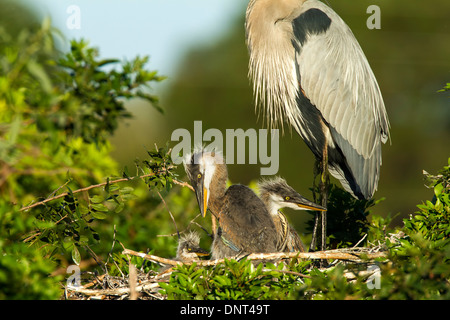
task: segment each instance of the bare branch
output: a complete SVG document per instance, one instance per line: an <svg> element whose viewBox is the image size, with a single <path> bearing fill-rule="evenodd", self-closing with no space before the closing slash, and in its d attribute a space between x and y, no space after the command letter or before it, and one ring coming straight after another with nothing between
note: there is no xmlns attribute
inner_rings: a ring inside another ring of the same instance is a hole
<svg viewBox="0 0 450 320"><path fill-rule="evenodd" d="M363 257L370 260L382 257L386 257L386 254L382 252L374 253L354 253L340 252L319 251L315 252L311 252L307 253L301 252L277 253L255 253L245 256L238 256L234 258L240 260L245 257L249 260L270 260L289 259L293 258L310 260L323 259L334 259L355 261L359 261L363 260ZM179 264L183 264L182 262L174 260L162 258L157 256L136 252L132 250L126 249L121 254L138 256L147 260L169 265L175 266ZM211 266L216 265L225 261L225 259L219 259L215 260L202 260L183 263L189 265L195 262L199 266Z"/></svg>
<svg viewBox="0 0 450 320"><path fill-rule="evenodd" d="M167 265L171 265L175 266L179 264L182 264L182 262L174 260L164 258L153 255L146 254L127 249L123 249L125 250L121 254L137 256L145 259L151 261L161 263Z"/></svg>
<svg viewBox="0 0 450 320"><path fill-rule="evenodd" d="M88 296L92 296L109 295L116 296L129 295L131 292L130 287L121 288L113 289L99 290L91 289L87 289L83 287L67 287L66 289L69 291L78 293L83 294ZM149 290L154 289L159 287L159 282L149 282L135 287L135 291L138 293Z"/></svg>
<svg viewBox="0 0 450 320"><path fill-rule="evenodd" d="M188 183L186 182L182 182L175 179L173 179L173 182L178 185L185 187L187 187L193 191L194 192L195 192L194 188Z"/></svg>
<svg viewBox="0 0 450 320"><path fill-rule="evenodd" d="M87 191L97 188L102 187L108 184L114 184L122 182L131 181L135 180L136 179L142 179L148 177L154 176L157 174L162 173L160 172L156 173L151 173L139 176L127 178L122 178L115 180L93 185L73 191L72 194L76 194ZM21 208L20 211L25 211L38 206L43 205L51 201L53 201L64 197L70 194L68 193L70 192L66 192L52 197L39 202L37 202L31 205L24 207ZM174 167L172 166L167 167L169 168L164 168L161 172L166 172Z"/></svg>

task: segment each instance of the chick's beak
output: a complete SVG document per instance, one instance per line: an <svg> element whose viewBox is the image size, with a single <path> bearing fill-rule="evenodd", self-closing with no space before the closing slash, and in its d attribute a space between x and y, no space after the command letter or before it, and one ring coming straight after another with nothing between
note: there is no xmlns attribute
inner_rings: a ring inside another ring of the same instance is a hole
<svg viewBox="0 0 450 320"><path fill-rule="evenodd" d="M303 209L309 210L320 211L324 211L328 210L326 208L315 203L303 197L299 197L298 201L296 203L297 206Z"/></svg>
<svg viewBox="0 0 450 320"><path fill-rule="evenodd" d="M208 193L208 190L207 189L203 187L203 210L201 210L202 216L205 217L207 210Z"/></svg>
<svg viewBox="0 0 450 320"><path fill-rule="evenodd" d="M194 252L198 257L202 257L209 256L209 252L206 251L199 247L200 248L195 248L191 251Z"/></svg>
<svg viewBox="0 0 450 320"><path fill-rule="evenodd" d="M197 195L197 199L200 211L202 215L202 217L205 217L206 215L207 210L208 194L208 190L203 185L203 183L199 183L196 194Z"/></svg>

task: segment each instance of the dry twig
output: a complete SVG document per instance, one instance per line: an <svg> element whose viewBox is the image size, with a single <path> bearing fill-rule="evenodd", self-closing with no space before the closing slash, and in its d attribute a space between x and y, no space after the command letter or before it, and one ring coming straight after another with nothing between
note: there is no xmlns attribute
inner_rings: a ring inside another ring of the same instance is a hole
<svg viewBox="0 0 450 320"><path fill-rule="evenodd" d="M122 182L131 181L135 180L136 179L144 179L144 178L153 176L157 174L162 173L160 172L156 173L151 173L133 177L126 178L122 178L90 186L73 191L72 194L75 194L91 190L97 188L105 186L109 184L114 184ZM31 205L24 207L21 208L20 211L24 211L28 210L37 206L43 205L51 201L59 199L69 195L69 192L65 192L56 196L51 197L39 202L37 202ZM169 167L163 169L162 171L167 171L173 168L173 166L169 166Z"/></svg>
<svg viewBox="0 0 450 320"><path fill-rule="evenodd" d="M245 257L250 260L270 260L289 259L293 258L310 260L323 259L334 259L354 261L362 261L363 257L367 259L374 259L382 257L386 257L386 254L382 252L374 253L354 252L356 253L344 252L339 252L336 250L331 250L329 251L321 251L305 253L303 252L277 253L254 253L249 255L236 257L236 259L241 259ZM125 249L121 254L137 256L147 260L164 264L175 266L182 263L182 262L174 260L163 258L153 255L146 254L127 249ZM191 264L195 262L198 266L212 266L224 262L225 259L219 259L215 260L203 260L183 263L186 264Z"/></svg>

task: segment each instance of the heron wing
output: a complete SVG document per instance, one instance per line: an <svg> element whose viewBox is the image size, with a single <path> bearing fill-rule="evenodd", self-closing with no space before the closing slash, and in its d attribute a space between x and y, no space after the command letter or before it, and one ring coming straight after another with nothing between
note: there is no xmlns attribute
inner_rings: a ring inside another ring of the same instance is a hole
<svg viewBox="0 0 450 320"><path fill-rule="evenodd" d="M276 233L274 224L264 204L251 189L242 185L233 185L228 188L225 197L226 197L225 204L220 213L219 220L219 224L223 232L223 236L241 250L248 253L255 252L276 252Z"/></svg>
<svg viewBox="0 0 450 320"><path fill-rule="evenodd" d="M336 150L336 155L340 151L344 158L333 162L330 158L330 172L341 181L344 187L349 191L359 189L365 198L370 198L377 187L381 162L381 144L386 142L389 134L389 124L382 96L375 77L362 50L350 29L340 17L330 8L318 1L306 1L298 18L293 20L293 44L296 50L296 70L299 86L298 95L300 118L295 126L298 132L309 115L305 109L313 107L317 108L329 129L333 142L329 141ZM353 175L357 186L352 186L348 175ZM304 138L309 133L299 132ZM318 130L311 127L311 131Z"/></svg>

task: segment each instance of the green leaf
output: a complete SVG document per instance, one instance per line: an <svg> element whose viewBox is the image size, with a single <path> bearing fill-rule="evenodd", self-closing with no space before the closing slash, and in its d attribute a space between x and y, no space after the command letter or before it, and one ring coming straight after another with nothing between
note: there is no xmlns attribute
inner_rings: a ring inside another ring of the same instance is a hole
<svg viewBox="0 0 450 320"><path fill-rule="evenodd" d="M95 204L99 204L103 202L104 200L104 198L98 195L96 195L90 198L91 203Z"/></svg>
<svg viewBox="0 0 450 320"><path fill-rule="evenodd" d="M124 209L125 205L124 203L120 203L114 210L115 213L119 213Z"/></svg>
<svg viewBox="0 0 450 320"><path fill-rule="evenodd" d="M97 203L99 204L93 204L92 203L91 208L97 211L104 212L108 212L109 210L101 203Z"/></svg>
<svg viewBox="0 0 450 320"><path fill-rule="evenodd" d="M77 265L79 265L81 261L81 256L79 252L79 251L75 245L74 244L72 251L72 258L73 262Z"/></svg>
<svg viewBox="0 0 450 320"><path fill-rule="evenodd" d="M103 212L97 211L91 211L91 215L96 219L102 220L107 218L109 216Z"/></svg>
<svg viewBox="0 0 450 320"><path fill-rule="evenodd" d="M101 67L102 66L113 63L117 63L120 61L117 59L106 59L99 61L97 64L97 66Z"/></svg>
<svg viewBox="0 0 450 320"><path fill-rule="evenodd" d="M125 188L121 188L120 191L121 194L128 194L133 192L134 190L134 188L130 187L123 187Z"/></svg>
<svg viewBox="0 0 450 320"><path fill-rule="evenodd" d="M50 93L52 89L52 85L51 81L43 67L40 64L33 60L29 60L27 64L27 68L30 73L31 74L39 81L41 85L43 90L48 93Z"/></svg>
<svg viewBox="0 0 450 320"><path fill-rule="evenodd" d="M442 183L440 183L436 185L434 189L434 192L437 198L440 194L441 194L444 188Z"/></svg>

